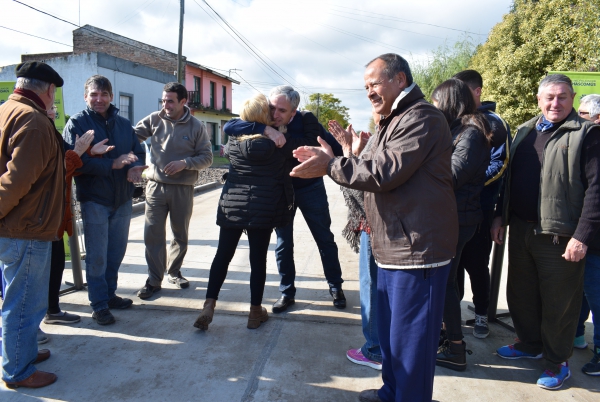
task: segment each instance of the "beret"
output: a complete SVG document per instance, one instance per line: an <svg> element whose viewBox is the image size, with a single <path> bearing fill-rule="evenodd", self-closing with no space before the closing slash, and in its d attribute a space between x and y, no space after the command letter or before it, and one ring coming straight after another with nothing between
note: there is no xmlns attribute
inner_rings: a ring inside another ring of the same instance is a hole
<svg viewBox="0 0 600 402"><path fill-rule="evenodd" d="M64 81L54 69L45 63L36 61L26 61L28 62L20 63L15 69L15 71L17 78L22 77L40 80L48 83L55 84L56 87L63 87Z"/></svg>

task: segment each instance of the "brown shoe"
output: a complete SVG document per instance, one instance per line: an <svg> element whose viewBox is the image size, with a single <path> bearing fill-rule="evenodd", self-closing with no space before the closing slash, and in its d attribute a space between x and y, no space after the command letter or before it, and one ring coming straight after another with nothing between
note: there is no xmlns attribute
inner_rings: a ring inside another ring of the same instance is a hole
<svg viewBox="0 0 600 402"><path fill-rule="evenodd" d="M369 389L367 390L361 391L359 395L359 401L364 402L382 402L378 395L378 390L376 389Z"/></svg>
<svg viewBox="0 0 600 402"><path fill-rule="evenodd" d="M256 329L264 322L268 321L268 314L266 308L259 306L255 306L251 305L248 320L247 329Z"/></svg>
<svg viewBox="0 0 600 402"><path fill-rule="evenodd" d="M17 382L5 382L6 386L11 389L14 389L19 387L32 388L39 388L47 386L53 383L57 380L57 376L55 374L37 370L32 375L25 379L21 381Z"/></svg>
<svg viewBox="0 0 600 402"><path fill-rule="evenodd" d="M214 311L216 304L216 299L207 298L204 303L202 311L198 317L193 325L197 328L203 330L207 330L209 325L212 321L214 315Z"/></svg>
<svg viewBox="0 0 600 402"><path fill-rule="evenodd" d="M46 349L42 349L38 351L37 357L34 363L35 364L40 363L49 359L51 355L50 350Z"/></svg>

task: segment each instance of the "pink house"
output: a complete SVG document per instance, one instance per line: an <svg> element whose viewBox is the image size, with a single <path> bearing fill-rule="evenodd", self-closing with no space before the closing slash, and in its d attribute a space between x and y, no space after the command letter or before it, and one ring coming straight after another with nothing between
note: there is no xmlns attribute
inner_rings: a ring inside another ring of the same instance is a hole
<svg viewBox="0 0 600 402"><path fill-rule="evenodd" d="M188 104L194 116L205 123L210 137L213 144L214 150L218 150L220 145L226 143L227 139L222 130L222 128L226 122L237 115L231 112L232 104L232 83L241 84L228 76L216 72L208 68L186 60L185 71L185 85L188 91Z"/></svg>

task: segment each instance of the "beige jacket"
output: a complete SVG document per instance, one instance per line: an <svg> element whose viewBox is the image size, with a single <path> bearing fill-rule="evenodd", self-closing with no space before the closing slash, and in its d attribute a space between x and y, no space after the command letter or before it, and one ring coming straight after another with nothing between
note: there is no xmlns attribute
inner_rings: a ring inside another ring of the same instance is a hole
<svg viewBox="0 0 600 402"><path fill-rule="evenodd" d="M152 164L147 171L147 178L154 181L169 184L194 185L198 178L198 171L211 165L213 158L211 143L204 124L193 116L186 105L185 112L182 118L176 121L171 120L163 110L151 114L139 122L135 128L135 133L141 142L151 137L151 156L150 160ZM164 174L164 168L169 162L183 160L186 164L185 169L173 175Z"/></svg>

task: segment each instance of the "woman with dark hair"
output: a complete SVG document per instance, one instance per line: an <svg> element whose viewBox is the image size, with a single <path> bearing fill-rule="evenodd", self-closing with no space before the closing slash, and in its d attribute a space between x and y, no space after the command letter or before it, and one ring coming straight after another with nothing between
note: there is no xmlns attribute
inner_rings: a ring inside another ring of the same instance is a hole
<svg viewBox="0 0 600 402"><path fill-rule="evenodd" d="M438 351L436 362L437 365L459 371L466 370L466 345L464 341L461 326L461 310L456 279L458 266L463 247L471 239L483 217L480 202L480 194L485 184L486 170L490 160L491 129L484 115L477 110L475 102L468 86L460 80L449 79L438 86L432 93L433 104L443 113L450 127L453 139L452 171L459 223L459 237L447 284L443 319L446 337Z"/></svg>

